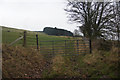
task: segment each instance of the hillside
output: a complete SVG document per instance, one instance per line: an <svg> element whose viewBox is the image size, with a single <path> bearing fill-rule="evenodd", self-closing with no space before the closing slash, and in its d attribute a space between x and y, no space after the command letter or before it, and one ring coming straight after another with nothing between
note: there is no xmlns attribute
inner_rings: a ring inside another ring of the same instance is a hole
<svg viewBox="0 0 120 80"><path fill-rule="evenodd" d="M109 78L119 78L119 74L120 70L119 71L118 63L120 60L118 54L116 53L117 49L113 48L112 50L108 52L102 51L94 51L93 54L89 54L76 56L63 56L58 54L58 55L51 57L47 57L38 51L33 47L25 48L18 46L12 47L14 46L9 47L7 46L3 46L3 52L2 50L3 55L2 60L3 58L3 65L2 63L3 71L3 78L91 78L95 78L96 80L100 78L104 79L104 78L108 79Z"/></svg>
<svg viewBox="0 0 120 80"><path fill-rule="evenodd" d="M8 46L10 43L22 35L23 35L24 30L22 30L11 28L3 27L2 32L3 43L2 58L2 73L3 78L71 78L69 79L77 78L81 78L100 79L120 78L120 71L119 66L120 60L118 52L120 52L119 48L114 46L109 46L112 47L108 50L101 50L93 49L93 53L91 54L87 52L87 53L77 55L62 55L58 52L55 54L51 56L52 52L51 53L46 55L45 52L50 51L45 49L48 48L52 48L53 46L50 47L50 44L46 42L45 41L46 46L45 45L43 49L42 47L42 52L36 49L36 40L35 36L37 33L39 37L39 41L44 41L52 40L56 41L61 40L69 40L74 39L74 38L59 36L52 36L37 32L27 31L27 47L25 47L19 46L23 44L23 40L21 40L16 43L12 46ZM66 54L71 52L74 54L73 47L77 51L76 49L80 47L74 47L77 42L73 41L74 42L69 42L67 43L67 47L64 48L64 42L59 43L61 42L55 43L58 45L52 50L58 49L58 51L67 52L63 54ZM63 47L58 48L59 45ZM70 47L69 48L71 49L64 49L66 48ZM105 46L102 46L102 48L105 48ZM81 44L82 42L78 43ZM100 43L100 41L97 42ZM95 45L94 49L96 47ZM84 49L84 47L81 48Z"/></svg>
<svg viewBox="0 0 120 80"><path fill-rule="evenodd" d="M69 38L63 37L51 36L46 34L42 32L28 31L27 32L27 45L35 45L36 43L36 34L38 34L39 38L38 36L39 41L55 40L66 40ZM5 27L2 26L2 40L3 44L9 44L21 36L23 36L23 33L25 30L11 28ZM21 40L16 43L14 44L17 45L21 45L23 42L23 40Z"/></svg>

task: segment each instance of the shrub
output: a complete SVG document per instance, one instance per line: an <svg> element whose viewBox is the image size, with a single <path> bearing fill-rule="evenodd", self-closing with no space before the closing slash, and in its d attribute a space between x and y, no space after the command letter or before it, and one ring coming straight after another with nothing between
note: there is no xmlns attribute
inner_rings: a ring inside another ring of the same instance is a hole
<svg viewBox="0 0 120 80"><path fill-rule="evenodd" d="M102 40L94 40L92 44L93 46L92 45L93 49L94 49L106 51L110 51L112 47L112 42L111 41L107 41L100 39Z"/></svg>

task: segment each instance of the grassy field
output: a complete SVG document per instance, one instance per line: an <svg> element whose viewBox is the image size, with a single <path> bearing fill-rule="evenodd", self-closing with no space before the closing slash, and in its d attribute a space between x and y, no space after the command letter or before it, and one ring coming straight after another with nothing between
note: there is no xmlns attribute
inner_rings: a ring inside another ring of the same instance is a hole
<svg viewBox="0 0 120 80"><path fill-rule="evenodd" d="M93 49L93 53L91 54L87 53L87 54L76 55L72 56L66 56L59 54L57 54L53 56L48 55L44 55L44 52L39 52L41 51L36 50L36 41L35 35L38 34L39 36L39 41L43 41L52 40L56 41L59 40L70 40L74 38L63 37L59 36L50 36L43 33L34 32L30 31L27 31L27 47L23 47L21 46L23 41L19 41L12 46L8 46L9 44L20 36L24 34L23 33L24 30L15 29L3 27L2 34L3 43L2 58L2 66L3 78L72 78L93 78L97 80L101 78L107 78L105 79L112 78L120 78L120 74L119 64L120 60L118 52L120 52L120 51L117 47L113 46L112 45L109 51ZM63 46L61 45L65 42L61 42L56 44ZM67 52L73 52L69 50L68 50ZM50 44L46 42L45 42L45 44ZM62 48L60 50L64 51ZM66 43L69 44L72 46L70 43ZM43 50L46 51L48 50Z"/></svg>
<svg viewBox="0 0 120 80"><path fill-rule="evenodd" d="M27 31L27 45L36 45L36 34L38 34L39 38L38 36L39 41L46 41L50 40L48 41L53 40L68 40L71 38L65 37L60 36L62 37L55 36L51 36L47 35L46 34L41 32L37 32ZM21 36L23 36L23 32L26 30L21 30L12 28L2 27L2 38L3 44L9 44L14 41ZM23 40L21 40L16 43L13 45L19 45L23 44Z"/></svg>
<svg viewBox="0 0 120 80"><path fill-rule="evenodd" d="M72 52L70 53L75 53L75 49L73 49L74 47L74 43L76 42L72 41L66 41L66 46L67 44L66 48L70 48L65 50L64 47L65 49L64 45L65 47L65 41L63 40L68 40L75 39L75 38L63 36L54 36L48 35L42 32L37 32L27 31L26 42L28 47L31 46L36 46L34 47L38 46L36 44L36 34L38 34L38 38L39 48L41 43L42 46L40 47L45 47L40 49L42 49L42 53L48 53L49 50L50 54L54 53L53 52L52 50L53 46L53 42L50 41L55 41L54 44L54 48L58 54L58 52L61 53L59 52L63 53L66 52L66 55L69 51L69 53ZM2 27L2 38L3 44L9 45L10 43L14 41L21 36L23 36L23 32L26 30L14 29L15 28ZM11 46L22 46L23 44L23 40L24 39L20 40Z"/></svg>

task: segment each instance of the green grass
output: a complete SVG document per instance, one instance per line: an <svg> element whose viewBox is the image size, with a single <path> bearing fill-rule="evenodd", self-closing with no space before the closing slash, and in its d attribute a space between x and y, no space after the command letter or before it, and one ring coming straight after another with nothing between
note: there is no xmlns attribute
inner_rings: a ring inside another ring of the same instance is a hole
<svg viewBox="0 0 120 80"><path fill-rule="evenodd" d="M62 36L54 36L48 35L44 33L38 32L27 31L26 42L28 47L31 46L35 46L36 48L36 34L38 34L38 39L39 47L45 47L40 49L42 49L42 53L48 53L49 50L50 54L54 53L53 52L52 49L54 44L54 48L56 51L56 53L60 53L58 52L62 51L62 53L69 53L69 52L73 53L75 52L74 47L74 41L66 41L66 43L65 42L65 40L69 40L72 38L68 37L70 38ZM14 41L21 36L23 36L23 33L25 30L16 29L12 28L2 27L2 40L3 44L7 44L7 45ZM23 44L23 40L24 39L20 40L11 46L17 46L15 45L19 46L22 46ZM66 47L67 48L72 48L70 49L65 49L65 44L68 45Z"/></svg>
<svg viewBox="0 0 120 80"><path fill-rule="evenodd" d="M31 46L35 46L36 48L36 34L38 34L38 40L39 46L41 49L42 49L42 53L48 53L49 50L50 54L54 53L53 52L52 50L53 48L53 44L54 46L55 51L56 49L56 53L62 52L60 53L67 53L65 54L72 52L70 53L74 53L77 51L73 48L75 48L74 45L75 47L74 43L75 45L75 41L66 41L65 43L65 40L70 40L75 38L63 36L56 36L48 35L42 32L37 32L27 31L26 38L26 43L27 47ZM23 32L26 30L14 29L15 28L2 27L2 43L5 44L9 45L11 43L21 36L23 36ZM22 46L23 44L23 40L24 39L20 40L12 45L13 46ZM40 47L45 47L43 48ZM67 48L66 50L65 47ZM75 39L77 39L76 37ZM64 45L66 44L66 46Z"/></svg>
<svg viewBox="0 0 120 80"><path fill-rule="evenodd" d="M60 40L69 40L69 38L63 37L54 36L46 35L46 34L41 32L37 32L27 31L27 43L28 47L30 45L36 45L36 34L38 34L38 38L39 42L40 45L40 41L48 41L49 40L50 41L55 40L53 41ZM9 44L14 41L21 36L23 36L23 33L25 30L16 29L12 28L2 27L2 42L5 44ZM13 45L19 45L23 44L23 40L21 40L17 42Z"/></svg>
<svg viewBox="0 0 120 80"><path fill-rule="evenodd" d="M3 49L2 51L3 55L2 59L3 65L2 63L3 71L3 78L11 78L9 77L16 78L75 78L73 77L80 78L105 78L103 77L110 78L119 78L120 75L119 74L120 70L119 69L118 64L120 61L119 55L117 54L118 50L118 48L114 47L109 51L103 51L93 50L93 53L91 54L78 55L66 56L59 54L53 55L55 56L43 55L43 54L49 50L47 50L43 49L43 52L37 51L36 48L36 40L35 35L38 34L39 36L39 41L46 41L50 40L53 41L66 40L70 40L70 38L54 36L50 36L43 33L39 33L30 31L27 31L27 43L28 47L25 48L18 45L22 45L22 40L14 44L14 46L6 46L22 35L24 30L20 30L16 29L3 27L2 33L3 45ZM63 51L67 53L72 52L74 53L76 52L71 49L72 50L67 50L65 51L64 48L60 47L60 48L55 47L56 49L61 50ZM48 45L52 44L50 43L44 42L45 48L50 48L53 46L49 47ZM56 42L54 43L61 46L65 44L64 42ZM68 47L70 47L72 48L74 42L68 42Z"/></svg>

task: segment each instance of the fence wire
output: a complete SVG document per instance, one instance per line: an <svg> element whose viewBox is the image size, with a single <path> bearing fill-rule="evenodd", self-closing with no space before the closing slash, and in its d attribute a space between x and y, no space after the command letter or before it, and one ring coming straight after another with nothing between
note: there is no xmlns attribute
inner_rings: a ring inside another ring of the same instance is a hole
<svg viewBox="0 0 120 80"><path fill-rule="evenodd" d="M78 55L84 53L82 54L89 53L89 45L88 41L86 42L82 40L62 40L60 41L40 41L40 52L43 54L49 54L54 55L55 54L70 55Z"/></svg>

